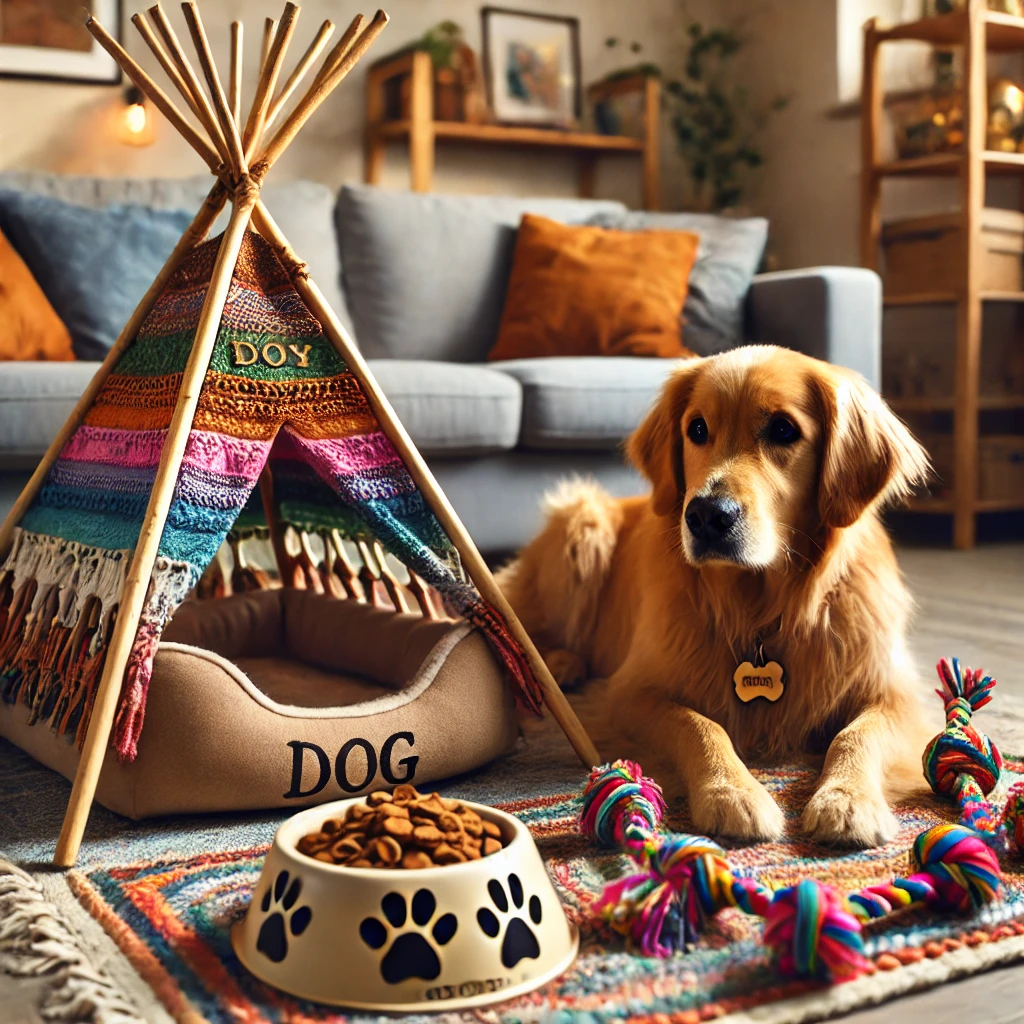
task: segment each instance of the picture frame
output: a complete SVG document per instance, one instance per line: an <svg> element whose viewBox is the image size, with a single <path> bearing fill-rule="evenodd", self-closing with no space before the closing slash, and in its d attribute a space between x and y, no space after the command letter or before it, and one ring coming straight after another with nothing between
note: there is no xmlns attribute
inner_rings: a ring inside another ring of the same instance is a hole
<svg viewBox="0 0 1024 1024"><path fill-rule="evenodd" d="M568 128L578 124L582 111L581 65L579 35L579 20L575 18L496 7L482 7L483 63L488 102L497 123L558 128Z"/></svg>
<svg viewBox="0 0 1024 1024"><path fill-rule="evenodd" d="M90 11L117 40L121 42L122 0L0 0L0 77L17 78L45 81L116 86L121 84L121 71L117 64L98 44L85 27L86 10Z"/></svg>

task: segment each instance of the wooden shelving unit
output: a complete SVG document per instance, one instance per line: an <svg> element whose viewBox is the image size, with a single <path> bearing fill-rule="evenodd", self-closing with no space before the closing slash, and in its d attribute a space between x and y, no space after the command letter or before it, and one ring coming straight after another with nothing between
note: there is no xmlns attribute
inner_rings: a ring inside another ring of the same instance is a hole
<svg viewBox="0 0 1024 1024"><path fill-rule="evenodd" d="M411 190L425 193L432 189L436 145L449 143L528 148L573 154L578 162L578 193L583 197L594 196L595 163L602 155L630 155L642 158L642 198L644 209L657 210L660 186L659 163L660 80L643 76L592 85L587 93L592 102L617 93L640 92L643 96L643 137L612 136L586 132L522 126L435 120L433 108L433 67L429 54L416 50L379 62L369 70L367 82L364 181L375 185L381 178L386 145L395 141L407 144L409 155ZM408 75L409 79L409 117L392 121L385 118L385 85L390 79Z"/></svg>
<svg viewBox="0 0 1024 1024"><path fill-rule="evenodd" d="M912 501L914 511L952 514L954 544L961 549L974 546L977 513L1024 508L1024 500L983 500L977 495L979 419L980 410L1024 408L1024 396L983 396L979 394L983 304L987 302L1024 302L1024 292L984 292L980 286L981 238L980 223L987 175L1018 175L1024 185L1024 154L985 150L987 115L987 52L1024 51L1024 19L987 10L986 0L968 0L964 10L880 30L874 18L865 27L861 110L862 174L861 217L861 263L877 271L880 259L882 183L889 177L958 175L960 194L960 225L964 241L962 271L957 291L896 296L884 300L887 306L955 304L957 321L954 361L955 394L946 397L898 399L890 403L897 412L953 411L953 497ZM883 105L879 51L884 42L914 40L944 47L964 47L964 78L965 144L962 151L884 162L880 159Z"/></svg>

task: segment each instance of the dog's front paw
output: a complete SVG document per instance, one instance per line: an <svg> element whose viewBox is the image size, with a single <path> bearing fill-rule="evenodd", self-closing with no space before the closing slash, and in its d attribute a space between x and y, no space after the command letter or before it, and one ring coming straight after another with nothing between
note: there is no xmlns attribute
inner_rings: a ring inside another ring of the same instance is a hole
<svg viewBox="0 0 1024 1024"><path fill-rule="evenodd" d="M815 840L825 843L864 847L880 846L889 841L897 832L898 823L880 791L843 782L825 782L815 793L805 808L802 818L802 826Z"/></svg>
<svg viewBox="0 0 1024 1024"><path fill-rule="evenodd" d="M689 803L691 815L695 828L701 832L748 840L774 840L783 836L785 820L783 813L767 790L750 775L734 780L714 781L691 791Z"/></svg>

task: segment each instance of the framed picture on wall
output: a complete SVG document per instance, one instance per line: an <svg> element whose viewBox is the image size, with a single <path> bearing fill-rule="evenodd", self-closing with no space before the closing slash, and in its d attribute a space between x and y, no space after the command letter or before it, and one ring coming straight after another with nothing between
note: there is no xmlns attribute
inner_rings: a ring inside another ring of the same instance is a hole
<svg viewBox="0 0 1024 1024"><path fill-rule="evenodd" d="M482 10L483 28L483 62L489 104L496 120L503 123L559 127L570 127L578 121L581 111L581 81L578 19L485 6Z"/></svg>
<svg viewBox="0 0 1024 1024"><path fill-rule="evenodd" d="M87 13L92 13L119 41L121 37L121 0L0 0L0 75L45 80L116 85L121 83L121 73L116 63L96 42L85 26Z"/></svg>

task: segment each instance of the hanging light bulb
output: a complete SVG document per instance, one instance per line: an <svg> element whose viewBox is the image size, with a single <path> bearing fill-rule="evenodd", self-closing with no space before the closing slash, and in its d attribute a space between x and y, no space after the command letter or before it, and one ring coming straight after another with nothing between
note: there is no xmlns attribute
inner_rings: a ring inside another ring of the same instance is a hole
<svg viewBox="0 0 1024 1024"><path fill-rule="evenodd" d="M124 108L120 116L118 135L122 143L138 146L145 146L151 144L154 138L153 123L146 106L144 94L136 86L130 86L124 90Z"/></svg>

